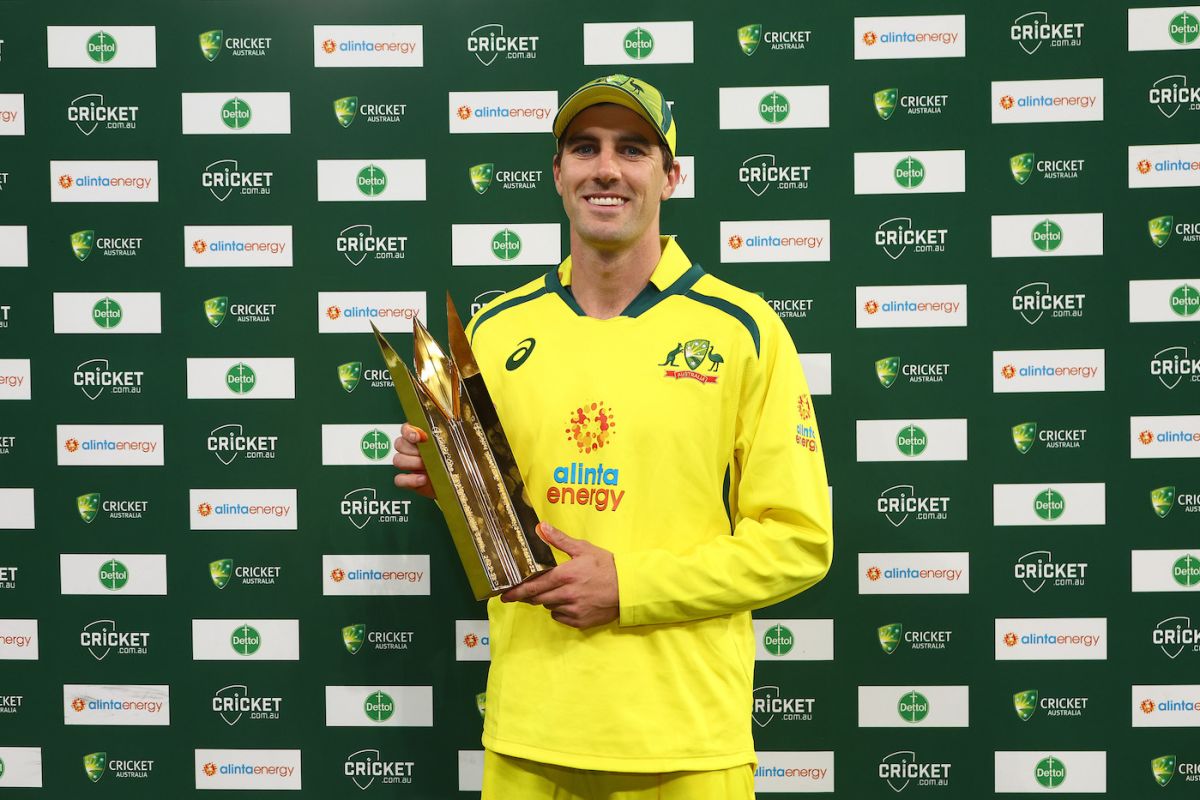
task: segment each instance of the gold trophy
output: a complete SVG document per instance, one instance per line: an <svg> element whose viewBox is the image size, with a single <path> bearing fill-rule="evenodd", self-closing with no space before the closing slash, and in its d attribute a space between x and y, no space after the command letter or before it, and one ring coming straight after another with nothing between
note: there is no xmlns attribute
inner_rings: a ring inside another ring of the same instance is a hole
<svg viewBox="0 0 1200 800"><path fill-rule="evenodd" d="M429 432L429 439L417 447L477 601L500 593L556 565L551 548L536 534L537 516L529 501L525 485L453 303L447 292L449 357L419 320L413 319L414 352L412 372L372 322L374 334L390 373L407 420Z"/></svg>

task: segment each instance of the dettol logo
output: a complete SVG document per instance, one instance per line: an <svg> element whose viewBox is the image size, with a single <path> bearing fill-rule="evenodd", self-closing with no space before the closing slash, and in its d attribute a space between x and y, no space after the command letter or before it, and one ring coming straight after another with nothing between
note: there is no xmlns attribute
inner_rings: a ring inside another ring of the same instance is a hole
<svg viewBox="0 0 1200 800"><path fill-rule="evenodd" d="M378 689L364 700L364 710L368 718L376 722L383 722L392 717L395 711L395 701L386 693Z"/></svg>
<svg viewBox="0 0 1200 800"><path fill-rule="evenodd" d="M221 106L221 119L225 126L237 130L244 128L250 123L252 115L250 107L244 100L238 97L232 97Z"/></svg>
<svg viewBox="0 0 1200 800"><path fill-rule="evenodd" d="M794 634L786 627L780 624L776 624L767 630L763 638L763 644L768 653L775 656L785 655L793 649L795 642Z"/></svg>
<svg viewBox="0 0 1200 800"><path fill-rule="evenodd" d="M101 30L91 35L88 39L86 45L87 56L97 63L107 63L113 60L117 53L117 43L111 34Z"/></svg>
<svg viewBox="0 0 1200 800"><path fill-rule="evenodd" d="M111 591L118 591L126 585L129 579L129 571L123 563L115 559L111 559L103 563L98 573L98 577L102 586Z"/></svg>
<svg viewBox="0 0 1200 800"><path fill-rule="evenodd" d="M921 723L928 715L930 707L928 699L921 693L913 690L901 696L898 703L897 709L901 718L910 723Z"/></svg>
<svg viewBox="0 0 1200 800"><path fill-rule="evenodd" d="M654 40L650 32L641 27L636 27L625 35L623 45L626 55L635 60L642 60L651 54L654 48Z"/></svg>
<svg viewBox="0 0 1200 800"><path fill-rule="evenodd" d="M230 640L233 651L243 656L250 656L257 652L261 646L262 641L259 633L254 627L244 624L233 630Z"/></svg>
<svg viewBox="0 0 1200 800"><path fill-rule="evenodd" d="M1060 492L1048 487L1046 490L1037 494L1034 500L1034 509L1037 516L1044 520L1053 521L1061 517L1065 510L1065 498Z"/></svg>
<svg viewBox="0 0 1200 800"><path fill-rule="evenodd" d="M1040 785L1047 788L1054 788L1060 786L1065 779L1065 766L1062 761L1053 756L1049 756L1037 763L1035 770L1035 778Z"/></svg>

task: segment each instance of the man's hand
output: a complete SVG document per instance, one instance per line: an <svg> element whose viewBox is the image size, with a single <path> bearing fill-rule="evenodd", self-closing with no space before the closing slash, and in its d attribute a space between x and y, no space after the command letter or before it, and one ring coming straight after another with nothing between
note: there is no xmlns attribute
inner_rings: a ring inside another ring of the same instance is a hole
<svg viewBox="0 0 1200 800"><path fill-rule="evenodd" d="M519 601L546 607L555 621L582 630L608 623L619 618L619 593L613 553L583 540L573 538L542 521L537 528L538 533L545 542L571 556L571 560L560 564L548 572L518 585L501 595L502 602Z"/></svg>
<svg viewBox="0 0 1200 800"><path fill-rule="evenodd" d="M422 429L404 422L401 433L394 443L396 454L392 460L393 465L401 472L394 477L394 482L397 487L412 490L428 498L434 498L434 491L416 444L427 441L428 435Z"/></svg>

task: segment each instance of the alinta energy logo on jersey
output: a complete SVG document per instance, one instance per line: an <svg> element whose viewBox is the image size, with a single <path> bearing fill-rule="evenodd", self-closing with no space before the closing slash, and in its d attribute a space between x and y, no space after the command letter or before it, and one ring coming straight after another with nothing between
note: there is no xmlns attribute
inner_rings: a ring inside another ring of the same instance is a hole
<svg viewBox="0 0 1200 800"><path fill-rule="evenodd" d="M782 164L775 153L760 153L745 159L738 168L738 181L756 196L761 197L767 190L772 188L782 191L805 190L809 188L812 166L807 164Z"/></svg>
<svg viewBox="0 0 1200 800"><path fill-rule="evenodd" d="M70 234L69 241L71 252L79 262L84 262L94 254L106 257L129 258L138 256L143 245L144 237L113 236L97 235L95 229L84 229Z"/></svg>
<svg viewBox="0 0 1200 800"><path fill-rule="evenodd" d="M619 483L619 468L599 462L590 465L582 460L555 466L552 473L552 484L547 488L546 499L550 504L579 505L599 511L618 511L625 494ZM566 418L564 429L566 441L576 449L577 454L603 456L602 449L611 443L617 431L618 417L610 406L601 400L580 404Z"/></svg>
<svg viewBox="0 0 1200 800"><path fill-rule="evenodd" d="M359 117L368 125L401 123L406 115L407 104L375 101L360 101L359 96L353 95L335 99L332 104L335 119L342 128L350 128Z"/></svg>
<svg viewBox="0 0 1200 800"><path fill-rule="evenodd" d="M1162 215L1151 219L1147 223L1147 229L1151 242L1159 249L1164 248L1174 235L1174 240L1191 244L1200 243L1200 221L1187 222L1183 221L1176 221L1175 215Z"/></svg>
<svg viewBox="0 0 1200 800"><path fill-rule="evenodd" d="M274 171L243 170L238 159L227 158L212 162L204 168L201 174L201 186L209 191L214 198L223 203L232 195L245 196L267 196L271 194Z"/></svg>
<svg viewBox="0 0 1200 800"><path fill-rule="evenodd" d="M1060 719L1073 719L1083 717L1091 699L1087 696L1050 695L1034 688L1015 692L1012 699L1015 714L1023 722L1028 722L1041 711L1041 717Z"/></svg>
<svg viewBox="0 0 1200 800"><path fill-rule="evenodd" d="M888 754L880 760L877 773L879 778L885 781L893 791L899 793L905 790L910 784L924 788L934 787L945 788L950 786L950 775L953 764L949 762L929 762L921 761L913 750L903 750Z"/></svg>
<svg viewBox="0 0 1200 800"><path fill-rule="evenodd" d="M484 66L491 66L497 59L510 60L531 60L537 58L540 36L524 34L513 35L510 29L507 33L502 23L487 23L474 28L468 35L466 41L466 50L470 53Z"/></svg>
<svg viewBox="0 0 1200 800"><path fill-rule="evenodd" d="M1084 445L1087 435L1087 428L1053 428L1042 426L1036 421L1026 421L1012 426L1011 431L1012 442L1017 451L1024 456L1039 443L1047 449L1079 449Z"/></svg>
<svg viewBox="0 0 1200 800"><path fill-rule="evenodd" d="M1040 550L1027 553L1018 558L1014 565L1013 574L1031 593L1037 593L1048 584L1054 587L1082 587L1086 585L1088 566L1088 562L1077 562L1057 561L1050 550Z"/></svg>
<svg viewBox="0 0 1200 800"><path fill-rule="evenodd" d="M752 719L757 727L766 727L776 720L783 722L810 722L814 719L816 698L787 695L779 685L764 685L753 688Z"/></svg>
<svg viewBox="0 0 1200 800"><path fill-rule="evenodd" d="M1181 74L1172 74L1156 79L1148 91L1148 102L1158 110L1165 118L1172 119L1181 110L1188 112L1200 112L1200 85L1192 85L1187 75Z"/></svg>
<svg viewBox="0 0 1200 800"><path fill-rule="evenodd" d="M231 582L241 586L274 586L281 578L282 566L275 564L251 564L237 563L233 558L222 558L208 563L209 578L217 589L225 589Z"/></svg>
<svg viewBox="0 0 1200 800"><path fill-rule="evenodd" d="M1086 158L1038 158L1035 152L1024 152L1011 155L1008 160L1009 170L1014 181L1021 186L1026 185L1033 176L1037 175L1046 180L1074 180L1079 178L1086 165Z"/></svg>
<svg viewBox="0 0 1200 800"><path fill-rule="evenodd" d="M876 502L876 511L884 516L892 526L898 528L910 519L917 521L946 521L949 516L950 497L919 494L912 484L898 484L882 490Z"/></svg>
<svg viewBox="0 0 1200 800"><path fill-rule="evenodd" d="M1158 646L1167 657L1175 659L1185 652L1196 654L1200 654L1200 625L1194 625L1190 616L1180 615L1167 618L1158 622L1153 629L1151 638L1153 645Z"/></svg>
<svg viewBox="0 0 1200 800"><path fill-rule="evenodd" d="M211 699L211 711L219 715L226 724L232 727L243 719L258 721L275 721L281 718L282 697L259 695L251 692L246 684L233 684L218 689Z"/></svg>
<svg viewBox="0 0 1200 800"><path fill-rule="evenodd" d="M98 619L83 626L79 639L80 646L86 648L95 660L102 661L114 650L120 655L145 655L149 654L150 631L128 631L121 629L117 622L111 619Z"/></svg>
<svg viewBox="0 0 1200 800"><path fill-rule="evenodd" d="M534 190L543 185L544 170L531 170L497 169L495 162L485 162L468 167L468 180L477 195L485 195L492 186L509 191L522 190L520 191Z"/></svg>
<svg viewBox="0 0 1200 800"><path fill-rule="evenodd" d="M260 460L275 459L277 455L279 437L275 435L248 435L242 423L226 423L211 430L205 440L205 449L212 454L223 464L227 466L240 456L247 460Z"/></svg>
<svg viewBox="0 0 1200 800"><path fill-rule="evenodd" d="M113 395L138 395L142 393L143 388L144 370L111 370L109 358L95 358L83 362L76 366L72 375L72 384L80 389L89 400L96 400L107 390Z"/></svg>
<svg viewBox="0 0 1200 800"><path fill-rule="evenodd" d="M339 514L353 525L357 530L362 530L372 521L384 524L408 523L411 501L406 499L390 498L381 499L375 487L361 487L347 492L339 503Z"/></svg>
<svg viewBox="0 0 1200 800"><path fill-rule="evenodd" d="M75 506L80 517L84 523L90 524L102 513L108 520L121 520L140 519L149 512L149 501L142 499L121 499L105 498L100 492L93 492L80 495L75 498Z"/></svg>
<svg viewBox="0 0 1200 800"><path fill-rule="evenodd" d="M226 320L241 324L267 324L272 322L277 310L277 304L271 303L231 302L229 296L221 295L203 300L204 317L212 328L219 328Z"/></svg>
<svg viewBox="0 0 1200 800"><path fill-rule="evenodd" d="M338 365L336 369L338 384L348 394L352 394L357 387L362 384L374 389L393 389L394 385L389 371L385 368L365 367L361 361L352 361Z"/></svg>
<svg viewBox="0 0 1200 800"><path fill-rule="evenodd" d="M1072 319L1084 317L1085 293L1058 293L1052 291L1048 281L1036 281L1025 284L1014 291L1012 298L1012 310L1018 312L1023 320L1030 325L1035 325L1045 317L1056 319Z"/></svg>
<svg viewBox="0 0 1200 800"><path fill-rule="evenodd" d="M806 49L812 39L812 30L796 29L780 29L768 26L764 28L763 23L751 23L739 27L736 32L739 47L746 56L752 56L761 49L765 51L794 51Z"/></svg>
<svg viewBox="0 0 1200 800"><path fill-rule="evenodd" d="M948 105L949 94L914 94L902 91L896 86L875 91L872 96L873 104L878 116L884 121L891 120L898 108L905 116L918 115L941 115Z"/></svg>
<svg viewBox="0 0 1200 800"><path fill-rule="evenodd" d="M73 124L84 136L89 136L99 128L106 130L136 130L139 105L116 105L106 102L104 95L100 93L90 93L76 97L69 102L66 113L67 121Z"/></svg>
<svg viewBox="0 0 1200 800"><path fill-rule="evenodd" d="M1047 11L1032 11L1016 16L1010 27L1010 39L1018 44L1026 54L1033 55L1044 45L1050 48L1077 47L1082 45L1085 25L1083 22L1063 22L1051 19Z"/></svg>
<svg viewBox="0 0 1200 800"><path fill-rule="evenodd" d="M943 383L949 374L951 365L947 362L929 362L917 360L902 359L898 356L888 356L874 361L875 374L881 386L888 390L900 379L909 384Z"/></svg>
<svg viewBox="0 0 1200 800"><path fill-rule="evenodd" d="M953 633L951 629L934 629L907 627L902 623L896 622L880 626L875 630L881 650L887 655L892 655L905 644L909 650L920 651L943 651L947 649L951 641Z"/></svg>
<svg viewBox="0 0 1200 800"><path fill-rule="evenodd" d="M359 266L368 258L373 262L389 262L405 259L408 236L388 235L380 235L376 233L374 225L367 223L359 223L348 226L340 231L335 241L335 249L353 266Z"/></svg>
<svg viewBox="0 0 1200 800"><path fill-rule="evenodd" d="M414 632L402 630L387 630L369 626L365 623L356 623L341 627L341 641L348 653L356 656L364 647L373 652L392 652L407 651L413 642Z"/></svg>
<svg viewBox="0 0 1200 800"><path fill-rule="evenodd" d="M398 784L412 784L415 761L384 760L379 749L363 749L348 755L343 764L343 774L352 780L355 786L364 791L368 789L378 780L381 785Z"/></svg>
<svg viewBox="0 0 1200 800"><path fill-rule="evenodd" d="M222 29L213 29L198 34L198 43L201 55L208 62L215 62L222 53L234 58L260 58L268 55L272 44L273 37L236 33L229 35Z"/></svg>
<svg viewBox="0 0 1200 800"><path fill-rule="evenodd" d="M664 377L675 379L688 378L703 384L714 384L718 382L718 372L725 359L716 350L715 346L709 339L690 339L685 341L681 341L670 347L662 362L657 366L672 367L686 366L686 369L665 369ZM685 363L681 366L677 360L681 356ZM701 367L704 367L704 372L700 372Z"/></svg>

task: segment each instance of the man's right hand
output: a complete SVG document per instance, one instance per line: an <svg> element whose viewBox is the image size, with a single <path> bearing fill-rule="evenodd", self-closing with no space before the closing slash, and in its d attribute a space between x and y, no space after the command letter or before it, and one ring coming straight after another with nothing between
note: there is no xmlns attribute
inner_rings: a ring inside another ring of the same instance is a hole
<svg viewBox="0 0 1200 800"><path fill-rule="evenodd" d="M403 423L400 436L393 442L396 453L392 460L393 465L401 472L394 477L395 486L404 489L410 489L428 498L434 498L434 491L428 476L417 446L428 439L427 433L421 429L408 423Z"/></svg>

